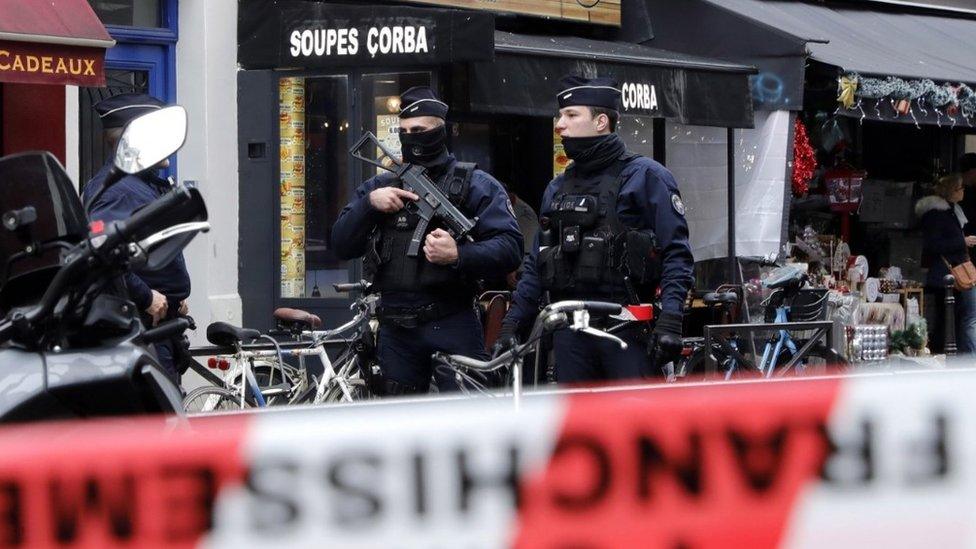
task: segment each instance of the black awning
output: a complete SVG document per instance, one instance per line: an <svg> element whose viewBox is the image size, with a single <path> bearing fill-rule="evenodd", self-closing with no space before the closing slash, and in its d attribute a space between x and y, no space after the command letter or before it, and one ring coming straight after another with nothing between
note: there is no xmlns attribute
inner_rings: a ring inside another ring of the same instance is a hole
<svg viewBox="0 0 976 549"><path fill-rule="evenodd" d="M623 89L623 113L669 118L687 124L733 127L752 127L753 115L747 76L755 71L750 67L732 63L684 55L628 43L600 41L575 37L529 36L495 31L496 60L492 63L473 63L470 72L470 106L473 111L541 116L552 116L557 110L556 94L560 77L569 73L615 77Z"/></svg>
<svg viewBox="0 0 976 549"><path fill-rule="evenodd" d="M490 13L458 10L375 5L353 5L329 2L241 0L238 15L238 63L245 69L332 67L411 66L489 60L493 58L494 15Z"/></svg>
<svg viewBox="0 0 976 549"><path fill-rule="evenodd" d="M940 82L976 84L976 20L939 13L873 5L837 4L796 0L644 0L653 16L656 37L648 43L679 51L753 64L760 70L752 80L757 109L801 109L803 104L804 69L808 58L850 72L879 77L891 76L909 79L929 79ZM877 116L877 109L872 104L865 110L868 117ZM861 116L859 108L856 113L846 113Z"/></svg>

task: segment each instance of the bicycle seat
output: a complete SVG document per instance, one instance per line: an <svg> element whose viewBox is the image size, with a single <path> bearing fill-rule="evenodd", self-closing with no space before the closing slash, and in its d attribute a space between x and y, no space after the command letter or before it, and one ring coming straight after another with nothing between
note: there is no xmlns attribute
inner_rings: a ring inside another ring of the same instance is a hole
<svg viewBox="0 0 976 549"><path fill-rule="evenodd" d="M238 342L250 341L257 338L261 335L260 331L252 329L240 328L224 322L213 322L207 328L207 338L210 343L219 346L232 346Z"/></svg>
<svg viewBox="0 0 976 549"><path fill-rule="evenodd" d="M278 308L273 313L274 318L284 325L288 326L297 325L303 325L309 329L314 329L322 326L322 321L318 316L299 309L287 308Z"/></svg>
<svg viewBox="0 0 976 549"><path fill-rule="evenodd" d="M710 306L718 304L735 304L739 302L739 296L734 292L711 292L704 295L702 299L705 304Z"/></svg>

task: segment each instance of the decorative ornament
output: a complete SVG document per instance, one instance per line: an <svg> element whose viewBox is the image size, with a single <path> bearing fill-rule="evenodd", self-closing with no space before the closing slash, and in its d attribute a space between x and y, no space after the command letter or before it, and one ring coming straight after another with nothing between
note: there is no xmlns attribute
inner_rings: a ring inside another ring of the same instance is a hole
<svg viewBox="0 0 976 549"><path fill-rule="evenodd" d="M794 151L792 181L792 189L795 196L801 197L807 195L809 182L813 177L817 164L815 152L811 145L805 126L798 116L795 122L794 129Z"/></svg>
<svg viewBox="0 0 976 549"><path fill-rule="evenodd" d="M972 126L972 119L976 117L976 92L964 83L949 83L937 84L930 79L904 79L892 76L881 78L864 77L855 73L849 73L838 78L838 109L843 108L850 110L859 109L864 119L864 109L860 102L865 99L874 100L875 115L879 118L883 117L879 102L887 100L894 112L894 119L910 114L917 126L918 121L914 114L913 101L924 116L929 117L930 109L935 110L937 124L941 126L943 116L956 123L957 115L961 114L967 125Z"/></svg>
<svg viewBox="0 0 976 549"><path fill-rule="evenodd" d="M848 75L846 76L840 76L838 83L838 102L847 109L851 109L855 103L855 99L857 94L858 84L858 75Z"/></svg>

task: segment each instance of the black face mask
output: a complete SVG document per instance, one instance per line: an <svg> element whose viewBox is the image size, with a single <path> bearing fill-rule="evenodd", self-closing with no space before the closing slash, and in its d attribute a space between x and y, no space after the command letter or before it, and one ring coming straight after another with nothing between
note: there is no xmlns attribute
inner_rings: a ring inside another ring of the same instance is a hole
<svg viewBox="0 0 976 549"><path fill-rule="evenodd" d="M608 166L625 152L625 145L615 132L610 134L585 137L562 137L562 143L567 156L574 161L574 165L579 169L585 172L592 172Z"/></svg>
<svg viewBox="0 0 976 549"><path fill-rule="evenodd" d="M447 156L446 139L447 141L446 126L441 126L427 131L414 133L400 133L401 151L405 162L427 166L435 165L443 161Z"/></svg>

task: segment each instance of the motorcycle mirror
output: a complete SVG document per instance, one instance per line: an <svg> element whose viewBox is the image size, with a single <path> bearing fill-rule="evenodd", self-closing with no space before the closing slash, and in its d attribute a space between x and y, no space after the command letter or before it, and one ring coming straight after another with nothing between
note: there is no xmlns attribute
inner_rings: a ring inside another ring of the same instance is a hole
<svg viewBox="0 0 976 549"><path fill-rule="evenodd" d="M128 123L119 140L115 155L114 164L122 172L128 174L136 174L155 166L180 149L186 139L187 121L186 111L183 107L176 105L159 109L137 117Z"/></svg>
<svg viewBox="0 0 976 549"><path fill-rule="evenodd" d="M199 232L209 232L210 224L205 221L198 221L179 224L169 227L151 235L142 240L137 245L144 251L146 258L146 263L141 270L154 271L169 265Z"/></svg>
<svg viewBox="0 0 976 549"><path fill-rule="evenodd" d="M131 120L124 129L116 148L112 169L99 190L87 199L84 205L85 211L90 213L93 206L102 195L125 175L139 173L155 166L180 149L185 141L187 126L187 120L185 108L175 105L149 112Z"/></svg>

